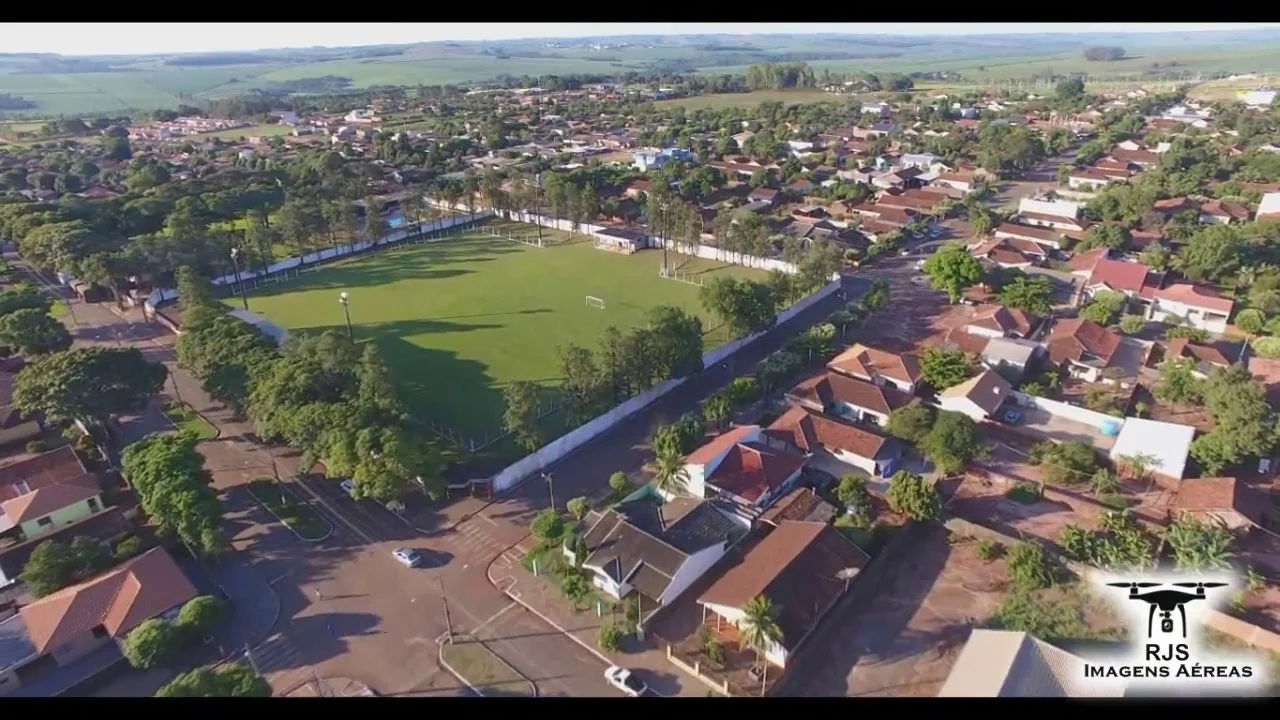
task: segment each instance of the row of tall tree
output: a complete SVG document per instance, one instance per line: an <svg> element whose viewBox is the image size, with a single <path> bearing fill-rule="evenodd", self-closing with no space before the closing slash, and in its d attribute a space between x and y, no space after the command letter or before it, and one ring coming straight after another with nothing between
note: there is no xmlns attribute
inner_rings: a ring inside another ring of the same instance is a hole
<svg viewBox="0 0 1280 720"><path fill-rule="evenodd" d="M211 396L248 415L261 437L270 442L282 442L303 451L302 471L307 472L316 461L323 462L327 475L352 479L357 495L392 503L413 490L435 497L443 492L443 467L424 430L414 427L400 400L392 375L373 344L355 345L347 334L333 330L289 340L279 349L250 326L227 315L207 280L186 267L179 272L178 286L183 308L181 320L184 331L176 346L180 363L200 379Z"/></svg>

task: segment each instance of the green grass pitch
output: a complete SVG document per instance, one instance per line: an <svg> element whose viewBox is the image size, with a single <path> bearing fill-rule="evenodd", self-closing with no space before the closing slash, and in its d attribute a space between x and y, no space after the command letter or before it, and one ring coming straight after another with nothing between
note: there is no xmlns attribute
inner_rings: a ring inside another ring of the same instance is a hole
<svg viewBox="0 0 1280 720"><path fill-rule="evenodd" d="M729 339L722 326L699 306L697 286L657 277L662 251L649 249L628 256L597 249L586 239L538 248L476 232L435 242L384 251L321 268L313 273L249 294L249 309L294 332L346 328L338 293L347 290L356 341L376 341L415 414L477 439L500 428L503 387L512 380L528 380L551 386L559 382L558 348L571 343L594 349L603 330L612 324L624 330L635 326L649 307L669 303L698 314L709 331L704 337L706 350ZM671 263L706 278L727 274L740 277L763 277L762 272L711 261L672 255ZM604 310L587 306L586 295L605 299Z"/></svg>

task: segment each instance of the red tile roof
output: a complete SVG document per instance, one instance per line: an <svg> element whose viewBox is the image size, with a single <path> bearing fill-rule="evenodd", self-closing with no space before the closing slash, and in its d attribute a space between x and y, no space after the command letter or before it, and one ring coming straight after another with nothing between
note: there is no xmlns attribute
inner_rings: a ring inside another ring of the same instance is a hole
<svg viewBox="0 0 1280 720"><path fill-rule="evenodd" d="M1001 233L1035 241L1058 243L1062 234L1058 229L1046 227L1035 227L1010 223L1002 223L994 230L997 234Z"/></svg>
<svg viewBox="0 0 1280 720"><path fill-rule="evenodd" d="M1106 259L1109 253L1109 248L1102 247L1083 252L1077 253L1068 261L1067 266L1074 273L1091 273L1099 261Z"/></svg>
<svg viewBox="0 0 1280 720"><path fill-rule="evenodd" d="M745 425L732 428L709 441L689 454L686 460L688 464L703 465L710 462L733 446L752 436L759 428L753 425Z"/></svg>
<svg viewBox="0 0 1280 720"><path fill-rule="evenodd" d="M1100 285L1104 285L1113 290L1137 293L1141 291L1145 283L1150 268L1139 263L1113 260L1104 258L1098 260L1094 265L1085 287L1094 287Z"/></svg>
<svg viewBox="0 0 1280 720"><path fill-rule="evenodd" d="M922 377L918 359L914 355L906 353L900 354L868 347L860 343L852 346L827 363L827 367L850 376L870 379L877 375L907 383L915 383Z"/></svg>
<svg viewBox="0 0 1280 720"><path fill-rule="evenodd" d="M33 643L39 653L54 649L101 624L112 638L120 638L138 625L195 597L197 592L180 568L162 548L155 548L92 579L64 589L33 602L20 610Z"/></svg>
<svg viewBox="0 0 1280 720"><path fill-rule="evenodd" d="M1087 353L1098 357L1108 364L1120 344L1120 336L1085 318L1059 320L1047 339L1049 354L1055 363L1071 360L1079 361Z"/></svg>
<svg viewBox="0 0 1280 720"><path fill-rule="evenodd" d="M1156 298L1184 304L1193 307L1205 309L1229 315L1234 305L1232 300L1223 297L1210 288L1186 283L1176 283L1155 292Z"/></svg>
<svg viewBox="0 0 1280 720"><path fill-rule="evenodd" d="M909 403L912 397L896 389L846 377L831 371L802 382L793 387L788 394L798 399L825 407L833 402L838 401L887 416L891 411Z"/></svg>
<svg viewBox="0 0 1280 720"><path fill-rule="evenodd" d="M70 444L11 465L0 467L0 501L11 500L40 488L74 479L86 474L87 470Z"/></svg>
<svg viewBox="0 0 1280 720"><path fill-rule="evenodd" d="M1191 343L1188 338L1176 338L1168 342L1166 349L1166 357L1172 359L1187 357L1212 365L1227 367L1232 363L1215 347Z"/></svg>
<svg viewBox="0 0 1280 720"><path fill-rule="evenodd" d="M806 459L755 443L740 443L732 447L723 459L705 479L705 483L754 503L771 491L777 489L804 466Z"/></svg>
<svg viewBox="0 0 1280 720"><path fill-rule="evenodd" d="M789 650L794 649L813 628L824 613L843 593L856 573L866 566L868 556L831 526L816 522L783 521L747 553L740 563L731 568L699 598L699 602L741 609L755 596L766 596L778 612L776 619L782 633L781 645Z"/></svg>
<svg viewBox="0 0 1280 720"><path fill-rule="evenodd" d="M1210 201L1201 206L1200 211L1201 215L1206 215L1220 217L1225 217L1239 221L1245 221L1249 220L1251 214L1248 209L1238 204L1227 201Z"/></svg>
<svg viewBox="0 0 1280 720"><path fill-rule="evenodd" d="M980 374L958 385L948 388L940 393L940 397L947 398L965 398L983 410L988 416L994 415L997 409L1002 405L1012 389L1012 385L997 373L991 370L985 370Z"/></svg>
<svg viewBox="0 0 1280 720"><path fill-rule="evenodd" d="M1012 332L1024 338L1032 331L1039 321L1035 316L1018 309L1009 308L999 305L987 305L976 308L973 316L968 324L1005 333Z"/></svg>
<svg viewBox="0 0 1280 720"><path fill-rule="evenodd" d="M807 453L812 453L822 450L843 450L868 459L876 459L889 443L887 438L852 425L820 414L803 407L792 407L764 431L771 437L782 440Z"/></svg>

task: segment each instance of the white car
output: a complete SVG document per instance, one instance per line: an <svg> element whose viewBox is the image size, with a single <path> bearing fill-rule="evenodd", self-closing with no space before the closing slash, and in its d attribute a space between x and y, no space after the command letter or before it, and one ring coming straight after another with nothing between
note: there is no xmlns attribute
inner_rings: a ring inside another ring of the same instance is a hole
<svg viewBox="0 0 1280 720"><path fill-rule="evenodd" d="M637 697L647 693L648 687L629 670L616 666L610 666L605 672L605 678L609 683L620 691L632 697Z"/></svg>
<svg viewBox="0 0 1280 720"><path fill-rule="evenodd" d="M339 484L340 488L350 496L355 499L355 487L353 481L349 479L342 479Z"/></svg>
<svg viewBox="0 0 1280 720"><path fill-rule="evenodd" d="M418 550L406 548L398 548L393 551L393 555L397 561L409 568L415 568L423 562L423 556Z"/></svg>

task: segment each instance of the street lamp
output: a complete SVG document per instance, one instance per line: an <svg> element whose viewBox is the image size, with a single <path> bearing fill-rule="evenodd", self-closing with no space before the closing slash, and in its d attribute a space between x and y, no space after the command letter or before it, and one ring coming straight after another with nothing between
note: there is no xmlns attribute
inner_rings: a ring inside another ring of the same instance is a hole
<svg viewBox="0 0 1280 720"><path fill-rule="evenodd" d="M235 280L242 300L243 307L245 311L249 310L243 284L241 278L238 264L239 248L233 247L230 251L230 256L233 263Z"/></svg>
<svg viewBox="0 0 1280 720"><path fill-rule="evenodd" d="M349 294L345 291L341 291L339 298L339 302L343 306L350 340L354 343L354 336L350 318L349 305Z"/></svg>

